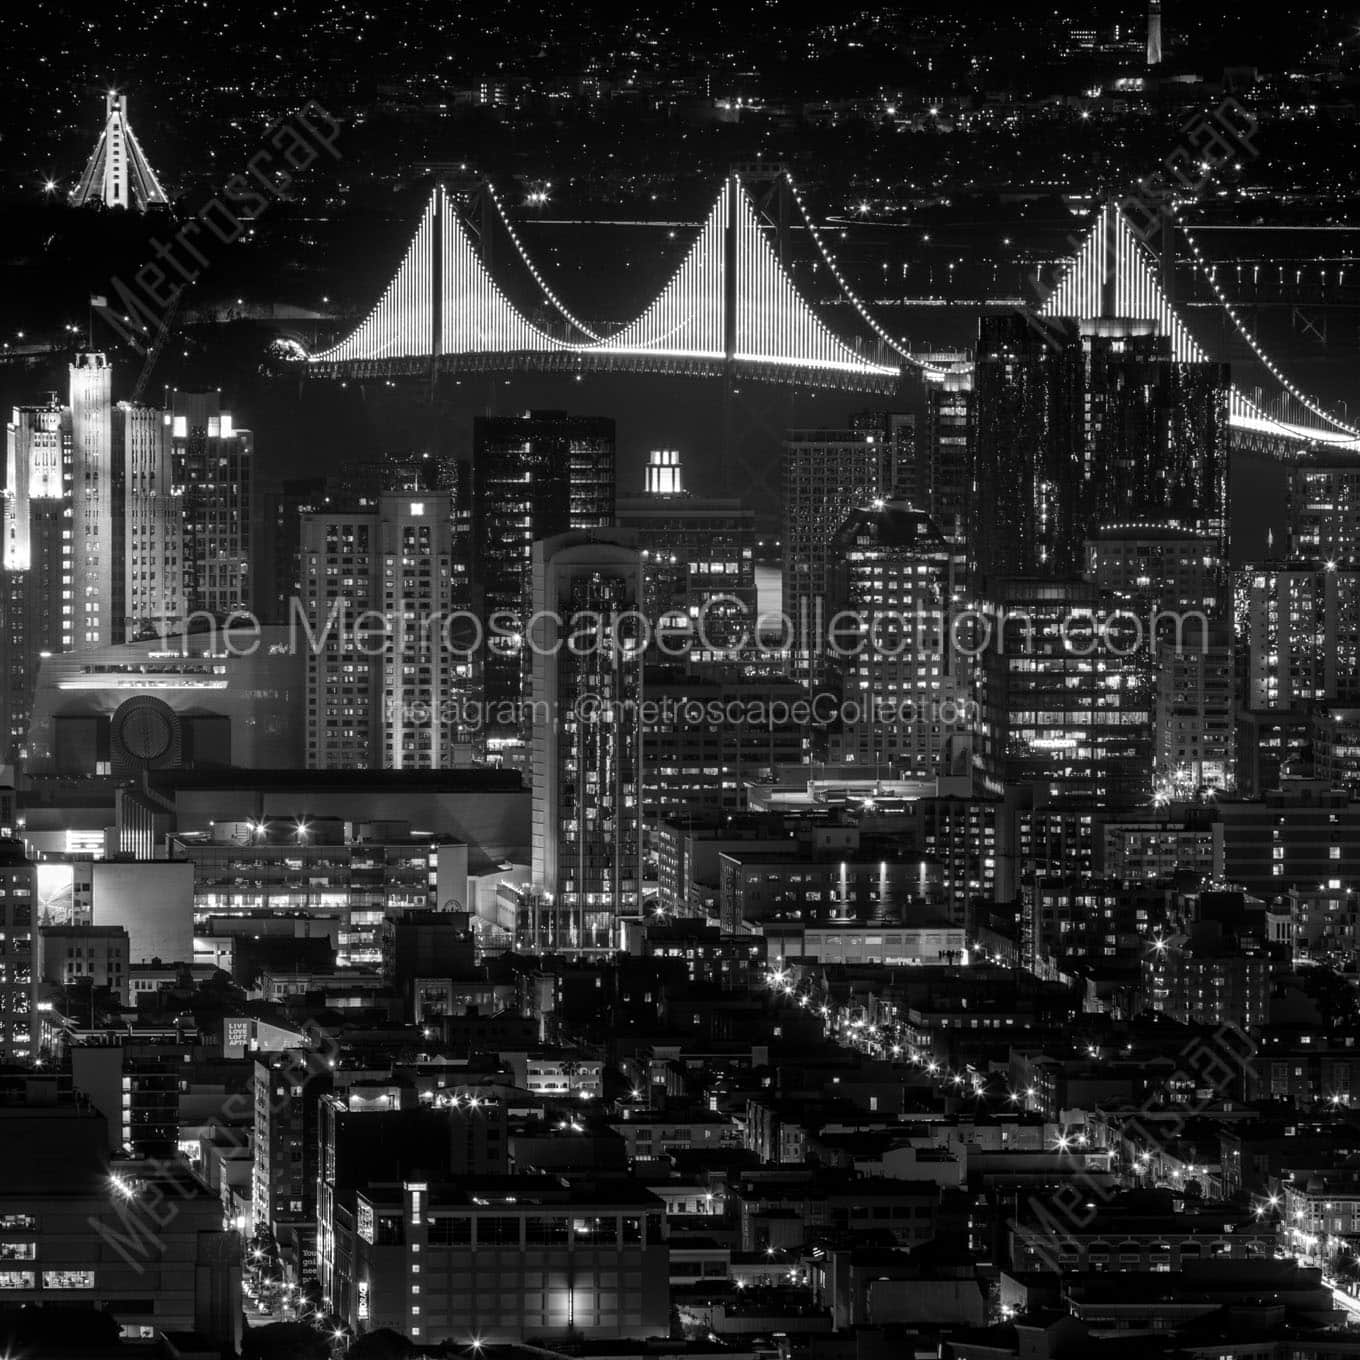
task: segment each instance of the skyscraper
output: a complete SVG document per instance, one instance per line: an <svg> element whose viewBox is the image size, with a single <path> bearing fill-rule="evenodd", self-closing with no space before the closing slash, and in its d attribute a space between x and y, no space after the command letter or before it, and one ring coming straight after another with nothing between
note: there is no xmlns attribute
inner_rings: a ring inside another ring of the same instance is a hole
<svg viewBox="0 0 1360 1360"><path fill-rule="evenodd" d="M1212 535L1225 556L1227 525L1227 365L1174 361L1168 337L1158 335L1153 323L1106 319L1083 322L1061 318L1045 320L1042 330L1026 317L985 317L980 325L976 379L975 485L989 491L974 497L969 536L976 570L984 578L1033 575L1070 576L1081 571L1084 537L1101 525L1119 521L1176 522L1183 528Z"/></svg>
<svg viewBox="0 0 1360 1360"><path fill-rule="evenodd" d="M525 619L534 540L568 532L606 527L613 523L615 490L615 426L611 419L573 416L557 410L537 410L518 417L483 417L475 420L471 518L471 566L474 607L486 626L498 614ZM502 629L508 636L482 650L482 690L491 713L507 717L525 693L526 679L521 637L512 629ZM490 721L489 746L518 742L521 732L518 721Z"/></svg>
<svg viewBox="0 0 1360 1360"><path fill-rule="evenodd" d="M128 641L150 636L164 636L177 630L185 615L182 494L175 482L171 446L171 416L163 410L121 402L113 409L113 465L121 471L123 499L123 560L122 639Z"/></svg>
<svg viewBox="0 0 1360 1360"><path fill-rule="evenodd" d="M963 602L966 562L962 549L948 543L931 517L901 501L880 501L854 511L834 539L840 559L834 607L856 622L837 631L846 719L831 748L835 759L893 768L899 777L935 775L952 745L957 750L971 729L966 716L970 690L967 657L951 644L950 624Z"/></svg>
<svg viewBox="0 0 1360 1360"><path fill-rule="evenodd" d="M532 596L534 625L529 637L535 717L532 746L532 892L529 921L522 922L521 937L531 948L602 951L617 948L619 919L640 914L642 761L639 704L642 694L642 641L635 621L623 618L643 602L642 558L630 535L617 531L569 532L533 544Z"/></svg>
<svg viewBox="0 0 1360 1360"><path fill-rule="evenodd" d="M1147 18L1147 66L1152 67L1160 65L1163 59L1162 46L1161 11L1161 0L1150 0Z"/></svg>
<svg viewBox="0 0 1360 1360"><path fill-rule="evenodd" d="M782 562L783 566L783 605L791 624L795 674L812 685L822 682L829 673L829 660L818 640L829 618L837 554L833 543L852 511L890 494L898 476L899 441L890 435L887 416L872 413L858 419L850 429L798 429L787 431L783 446Z"/></svg>
<svg viewBox="0 0 1360 1360"><path fill-rule="evenodd" d="M121 540L121 497L116 494L112 446L111 369L105 354L86 352L77 355L70 368L69 422L71 435L72 627L68 646L104 646L123 639L123 544Z"/></svg>
<svg viewBox="0 0 1360 1360"><path fill-rule="evenodd" d="M43 404L15 407L6 431L6 493L4 507L4 692L6 745L12 755L22 748L33 681L41 654L102 647L175 629L183 616L180 505L169 456L168 412L111 401L111 368L103 353L79 353L68 369L69 397L64 405L53 392Z"/></svg>
<svg viewBox="0 0 1360 1360"><path fill-rule="evenodd" d="M234 611L250 611L255 604L252 571L254 470L252 432L236 428L231 413L222 410L220 391L174 391L171 398L172 452L175 481L183 496L185 594L187 611L223 620Z"/></svg>
<svg viewBox="0 0 1360 1360"><path fill-rule="evenodd" d="M973 431L973 375L971 365L959 364L947 369L941 378L928 381L926 388L926 414L924 430L917 457L924 492L918 504L929 512L944 536L953 543L965 543L974 490L972 455Z"/></svg>
<svg viewBox="0 0 1360 1360"><path fill-rule="evenodd" d="M454 765L459 695L469 666L448 640L452 540L451 505L446 493L430 493L420 497L385 495L375 506L307 511L301 515L302 603L312 636L297 635L307 646L307 765L324 769L436 769Z"/></svg>

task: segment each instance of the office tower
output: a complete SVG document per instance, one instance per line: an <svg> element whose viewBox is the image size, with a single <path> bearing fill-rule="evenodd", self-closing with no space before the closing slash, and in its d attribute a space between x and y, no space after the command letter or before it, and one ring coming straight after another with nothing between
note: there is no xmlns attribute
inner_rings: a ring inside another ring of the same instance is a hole
<svg viewBox="0 0 1360 1360"><path fill-rule="evenodd" d="M530 948L604 951L617 948L619 919L640 914L641 854L641 745L642 641L636 620L622 617L640 609L643 598L642 559L632 539L620 530L562 534L534 543L532 587L534 626L528 639L535 718L532 743L532 912L520 935Z"/></svg>
<svg viewBox="0 0 1360 1360"><path fill-rule="evenodd" d="M1289 468L1289 524L1291 553L1299 559L1349 566L1360 566L1360 465L1327 460L1326 455L1315 455L1300 460Z"/></svg>
<svg viewBox="0 0 1360 1360"><path fill-rule="evenodd" d="M253 533L253 438L249 430L236 428L231 413L222 410L220 390L190 392L175 390L171 393L172 453L175 481L182 493L186 611L222 620L233 612L253 610L255 602L252 571Z"/></svg>
<svg viewBox="0 0 1360 1360"><path fill-rule="evenodd" d="M837 559L833 541L850 514L858 507L890 494L897 480L900 440L889 436L886 427L890 417L869 412L847 429L797 429L788 431L783 442L782 568L783 572L783 606L791 626L795 675L814 685L822 682L830 672L823 639L834 587L833 572Z"/></svg>
<svg viewBox="0 0 1360 1360"><path fill-rule="evenodd" d="M121 486L115 486L116 474L112 456L111 370L105 355L85 351L77 355L69 370L69 415L71 446L71 599L73 610L69 647L102 646L122 639L124 589L121 526Z"/></svg>
<svg viewBox="0 0 1360 1360"><path fill-rule="evenodd" d="M1161 0L1150 0L1147 18L1147 66L1152 67L1159 66L1162 62Z"/></svg>
<svg viewBox="0 0 1360 1360"><path fill-rule="evenodd" d="M844 625L833 630L846 708L840 733L832 741L833 759L892 767L896 777L936 774L971 730L967 710L971 694L965 658L951 643L951 623L964 604L965 559L962 549L948 543L931 517L902 501L880 501L853 511L832 543L839 560L835 604Z"/></svg>
<svg viewBox="0 0 1360 1360"><path fill-rule="evenodd" d="M307 642L307 763L309 768L435 769L452 765L458 720L458 680L468 672L466 662L448 642L452 507L446 493L431 493L420 498L386 495L374 506L345 510L328 507L301 515L302 608L312 633Z"/></svg>
<svg viewBox="0 0 1360 1360"><path fill-rule="evenodd" d="M524 620L534 540L572 531L607 527L613 523L615 492L615 428L611 419L571 416L562 411L540 410L517 417L484 417L474 420L474 452L471 509L471 572L475 605L485 625L497 614ZM508 630L513 634L498 643L489 642L483 653L483 695L487 705L509 711L524 695L526 663L518 630ZM520 723L495 722L491 746L520 737Z"/></svg>
<svg viewBox="0 0 1360 1360"><path fill-rule="evenodd" d="M1025 317L984 317L980 325L975 382L976 428L973 482L986 492L974 498L969 537L976 569L983 578L1038 575L1068 577L1081 571L1085 537L1101 525L1122 522L1169 522L1215 537L1218 557L1225 557L1227 526L1227 366L1172 360L1169 338L1157 334L1152 322L1109 320L1046 319L1042 329Z"/></svg>
<svg viewBox="0 0 1360 1360"><path fill-rule="evenodd" d="M36 868L27 858L22 843L16 840L0 840L0 927L5 947L0 953L0 1062L25 1064L35 1055L36 1035L34 1031L35 931L34 909L37 898Z"/></svg>
<svg viewBox="0 0 1360 1360"><path fill-rule="evenodd" d="M1243 707L1256 711L1287 711L1312 702L1328 700L1344 704L1360 703L1360 569L1333 569L1316 563L1294 562L1243 568L1235 575L1234 614L1240 672L1240 694Z"/></svg>
<svg viewBox="0 0 1360 1360"><path fill-rule="evenodd" d="M1150 797L1152 768L1152 709L1147 651L1132 622L1111 616L1115 605L1085 582L1016 578L995 583L983 603L985 641L980 641L980 716L976 761L988 790L1001 793L1007 784L1032 784L1045 799L1058 803L1084 803L1108 809L1140 804Z"/></svg>
<svg viewBox="0 0 1360 1360"><path fill-rule="evenodd" d="M1147 622L1160 612L1189 617L1201 614L1210 618L1226 613L1224 594L1226 567L1217 535L1169 523L1142 523L1125 521L1100 526L1086 538L1084 578L1109 593Z"/></svg>
<svg viewBox="0 0 1360 1360"><path fill-rule="evenodd" d="M4 501L4 692L4 755L7 760L23 758L35 682L41 655L71 647L75 620L71 581L72 548L70 434L63 406L54 392L43 405L14 408L6 432L6 493Z"/></svg>
<svg viewBox="0 0 1360 1360"><path fill-rule="evenodd" d="M971 364L958 363L945 370L943 377L927 379L924 436L919 446L918 461L924 494L918 503L929 512L946 538L954 544L965 543L974 492L972 456L973 430L973 372Z"/></svg>
<svg viewBox="0 0 1360 1360"><path fill-rule="evenodd" d="M176 632L184 617L183 526L182 497L175 481L170 439L171 419L166 411L122 402L113 408L113 466L121 471L123 494L123 613L121 642Z"/></svg>
<svg viewBox="0 0 1360 1360"><path fill-rule="evenodd" d="M4 507L4 730L8 756L22 755L34 680L43 654L107 647L131 637L155 636L175 627L183 616L179 502L168 451L167 414L157 409L111 402L111 368L103 353L81 352L68 369L68 403L51 393L44 404L15 407L6 431L6 493Z"/></svg>
<svg viewBox="0 0 1360 1360"><path fill-rule="evenodd" d="M1155 792L1159 798L1174 800L1189 798L1204 789L1227 793L1234 788L1235 746L1234 715L1233 650L1231 634L1226 622L1211 623L1202 633L1188 634L1181 645L1169 639L1157 643L1155 689Z"/></svg>
<svg viewBox="0 0 1360 1360"><path fill-rule="evenodd" d="M688 654L691 661L719 661L722 650L755 633L757 620L755 569L755 512L734 498L705 498L683 492L680 455L674 450L653 450L645 471L645 492L641 496L618 498L617 511L618 526L634 532L643 557L645 613L653 629L664 620L681 633L689 629L693 641ZM666 644L678 652L682 645L677 637Z"/></svg>

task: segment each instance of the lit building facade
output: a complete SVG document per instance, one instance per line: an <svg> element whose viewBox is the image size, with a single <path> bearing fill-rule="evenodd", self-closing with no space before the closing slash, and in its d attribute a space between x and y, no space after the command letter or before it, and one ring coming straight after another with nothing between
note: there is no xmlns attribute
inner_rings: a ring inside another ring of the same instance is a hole
<svg viewBox="0 0 1360 1360"><path fill-rule="evenodd" d="M736 499L695 497L682 491L682 468L676 450L654 450L646 470L645 494L617 500L617 525L635 533L643 558L646 616L654 628L664 620L675 630L695 630L688 654L695 661L718 661L728 647L756 632L755 513ZM666 644L679 651L679 642Z"/></svg>
<svg viewBox="0 0 1360 1360"><path fill-rule="evenodd" d="M536 711L532 748L532 900L535 917L526 933L535 948L611 950L617 946L619 919L640 913L642 760L640 711L643 676L641 640L636 617L643 599L642 560L636 547L623 531L564 534L533 544L532 700Z"/></svg>
<svg viewBox="0 0 1360 1360"><path fill-rule="evenodd" d="M302 608L313 636L307 640L307 766L318 769L436 769L453 765L460 717L458 700L471 667L470 659L456 648L451 637L452 505L446 492L418 496L383 495L376 505L347 510L327 508L301 515Z"/></svg>
<svg viewBox="0 0 1360 1360"><path fill-rule="evenodd" d="M1146 647L1137 647L1104 595L1082 582L1027 579L1002 581L989 593L983 607L988 630L980 661L980 707L975 761L988 790L999 794L1007 784L1035 784L1051 801L1117 807L1142 804L1150 798L1152 775L1152 687Z"/></svg>
<svg viewBox="0 0 1360 1360"><path fill-rule="evenodd" d="M37 870L27 857L20 841L0 840L0 973L0 1062L27 1064L35 1055L35 1001Z"/></svg>
<svg viewBox="0 0 1360 1360"><path fill-rule="evenodd" d="M518 1341L530 1337L575 1335L594 1340L650 1337L664 1331L669 1317L669 1272L663 1201L628 1179L600 1180L592 1186L574 1186L557 1177L519 1176L440 1184L410 1181L400 1186L369 1186L356 1192L352 1300L347 1321L360 1332L390 1326L419 1343L469 1333L488 1342Z"/></svg>
<svg viewBox="0 0 1360 1360"><path fill-rule="evenodd" d="M521 620L526 619L534 541L569 531L605 528L615 523L615 427L612 419L572 416L562 411L531 411L520 417L480 417L475 420L471 507L471 567L473 598L485 627L497 614ZM483 652L482 694L493 714L510 714L525 694L528 668L520 632L502 627L503 641L488 643ZM512 719L490 723L492 747L503 740L519 741L522 725Z"/></svg>
<svg viewBox="0 0 1360 1360"><path fill-rule="evenodd" d="M1360 702L1360 569L1334 568L1319 563L1297 562L1245 567L1235 574L1234 606L1235 634L1242 671L1241 694L1244 707L1254 711L1287 711L1315 701Z"/></svg>
<svg viewBox="0 0 1360 1360"><path fill-rule="evenodd" d="M836 607L847 626L835 629L845 708L840 732L832 739L832 760L888 767L902 777L934 775L958 750L966 750L971 731L970 677L965 654L953 644L951 625L965 602L966 559L961 548L948 543L931 517L901 501L881 501L853 511L833 541L840 560L836 573Z"/></svg>
<svg viewBox="0 0 1360 1360"><path fill-rule="evenodd" d="M832 662L820 640L834 608L835 572L838 562L835 538L854 509L890 495L898 478L901 441L894 437L891 417L870 412L847 429L795 429L787 432L783 444L782 554L783 607L791 629L796 677L815 684L825 679Z"/></svg>
<svg viewBox="0 0 1360 1360"><path fill-rule="evenodd" d="M185 609L224 621L231 613L255 608L252 555L254 479L253 438L251 431L237 427L230 412L222 410L220 389L171 392L171 452L174 481L182 496Z"/></svg>
<svg viewBox="0 0 1360 1360"><path fill-rule="evenodd" d="M977 570L983 578L1038 575L1071 576L1081 572L1084 540L1099 525L1130 519L1162 522L1170 519L1215 538L1217 559L1225 556L1227 525L1227 366L1173 360L1168 337L1157 335L1154 323L1111 319L1048 318L1040 328L1023 316L984 317L980 325L975 382L975 484L991 491L974 499L969 538Z"/></svg>

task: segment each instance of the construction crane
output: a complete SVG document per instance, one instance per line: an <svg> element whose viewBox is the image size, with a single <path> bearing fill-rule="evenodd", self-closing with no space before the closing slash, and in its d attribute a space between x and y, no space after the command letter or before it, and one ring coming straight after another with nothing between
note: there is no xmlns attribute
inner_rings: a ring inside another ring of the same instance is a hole
<svg viewBox="0 0 1360 1360"><path fill-rule="evenodd" d="M175 290L162 316L131 394L130 401L135 404L140 401L176 318L184 291L184 286L180 285Z"/></svg>

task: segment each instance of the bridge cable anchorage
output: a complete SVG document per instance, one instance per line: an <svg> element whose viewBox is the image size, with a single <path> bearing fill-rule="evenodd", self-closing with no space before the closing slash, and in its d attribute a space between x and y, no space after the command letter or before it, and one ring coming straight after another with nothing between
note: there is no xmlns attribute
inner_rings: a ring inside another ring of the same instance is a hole
<svg viewBox="0 0 1360 1360"><path fill-rule="evenodd" d="M1260 361L1287 392L1314 415L1325 421L1335 429L1360 440L1360 430L1342 421L1312 401L1290 381L1273 362L1239 316L1224 292L1216 282L1215 271L1205 258L1184 220L1177 216L1176 220L1191 250L1194 262L1204 276L1220 305L1225 309L1239 334Z"/></svg>
<svg viewBox="0 0 1360 1360"><path fill-rule="evenodd" d="M485 186L490 195L494 207L521 259L534 280L548 300L567 321L590 340L599 342L603 338L570 311L543 278L519 238L493 184L488 179Z"/></svg>
<svg viewBox="0 0 1360 1360"><path fill-rule="evenodd" d="M862 319L892 351L933 379L943 379L946 375L945 371L919 358L896 341L870 313L865 305L850 287L838 268L810 215L789 172L785 171L784 175L805 224L838 286L850 301Z"/></svg>
<svg viewBox="0 0 1360 1360"><path fill-rule="evenodd" d="M1171 340L1172 356L1178 362L1209 362L1210 358L1171 305L1144 249L1123 213L1112 203L1105 204L1076 256L1070 260L1066 272L1038 310L1040 316L1092 319L1110 315L1152 322ZM1268 415L1233 385L1229 393L1229 424L1241 429L1339 446L1356 444L1353 434L1295 425ZM1324 419L1331 420L1299 394L1299 400ZM1266 363L1272 373L1281 377L1273 364ZM1339 430L1347 428L1332 420Z"/></svg>

